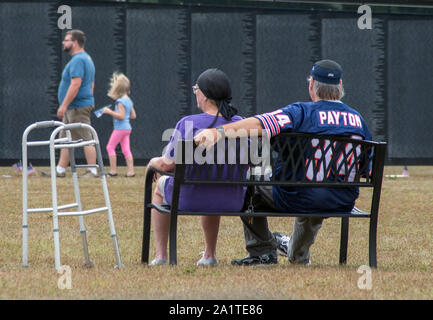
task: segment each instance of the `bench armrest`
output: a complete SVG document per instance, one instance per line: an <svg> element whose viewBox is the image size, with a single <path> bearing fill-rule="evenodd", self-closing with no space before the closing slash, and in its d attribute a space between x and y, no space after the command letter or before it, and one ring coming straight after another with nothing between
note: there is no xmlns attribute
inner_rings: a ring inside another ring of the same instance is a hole
<svg viewBox="0 0 433 320"><path fill-rule="evenodd" d="M157 169L151 166L149 166L147 170L147 173L145 179L145 189L149 188L150 192L151 192L153 180L153 177L155 173L160 173L158 174L163 175L174 176L173 172L165 172Z"/></svg>
<svg viewBox="0 0 433 320"><path fill-rule="evenodd" d="M155 172L160 174L161 175L174 176L174 173L172 172L168 172L162 171L157 169L152 166L149 166L147 171L147 175L146 178L147 180L147 176L153 175Z"/></svg>

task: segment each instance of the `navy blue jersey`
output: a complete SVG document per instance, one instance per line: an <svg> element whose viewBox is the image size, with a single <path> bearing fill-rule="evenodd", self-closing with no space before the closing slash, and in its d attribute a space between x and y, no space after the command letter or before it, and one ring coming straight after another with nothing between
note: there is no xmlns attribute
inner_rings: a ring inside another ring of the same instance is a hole
<svg viewBox="0 0 433 320"><path fill-rule="evenodd" d="M345 104L339 101L320 100L316 102L297 102L272 112L255 116L261 123L263 128L270 138L282 132L296 132L309 133L321 135L342 135L357 139L371 140L371 135L365 121L359 113ZM303 212L307 213L316 212L333 212L350 211L353 207L359 195L359 189L355 187L351 188L295 188L273 187L273 195L275 204L278 209L287 212ZM308 166L313 164L306 162L306 173L308 178L309 173L314 172ZM287 178L291 175L296 173L287 172ZM279 175L279 167L277 167L276 174Z"/></svg>

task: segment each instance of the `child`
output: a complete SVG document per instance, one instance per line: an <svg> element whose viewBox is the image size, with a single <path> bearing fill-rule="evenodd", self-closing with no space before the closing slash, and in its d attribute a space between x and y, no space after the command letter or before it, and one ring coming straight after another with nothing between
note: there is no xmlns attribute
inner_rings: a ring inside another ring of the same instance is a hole
<svg viewBox="0 0 433 320"><path fill-rule="evenodd" d="M115 149L118 144L120 143L123 155L124 155L127 167L126 177L135 177L133 161L133 156L130 150L130 135L132 130L129 119L136 119L136 113L132 101L127 94L130 94L130 81L123 73L114 73L111 79L110 88L107 95L115 101L115 109L114 111L107 107L103 109L103 113L113 116L113 124L114 128L106 148L109 156L110 167L110 171L106 176L113 177L117 177L117 161Z"/></svg>

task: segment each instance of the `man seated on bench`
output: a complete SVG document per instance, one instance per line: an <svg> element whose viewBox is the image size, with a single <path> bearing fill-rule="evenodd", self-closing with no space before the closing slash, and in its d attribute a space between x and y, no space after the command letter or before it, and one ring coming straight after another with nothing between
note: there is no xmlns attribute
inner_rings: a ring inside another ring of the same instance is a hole
<svg viewBox="0 0 433 320"><path fill-rule="evenodd" d="M312 102L298 102L290 104L273 112L258 115L214 129L208 129L203 131L194 138L196 144L200 144L208 147L214 144L223 136L230 138L239 134L238 130L252 134L266 135L270 138L282 132L299 132L323 135L342 135L359 139L371 140L371 135L364 120L358 112L340 101L344 94L342 79L342 67L333 60L320 60L313 65L309 78L309 92ZM323 218L319 217L296 217L292 234L288 237L281 233L272 234L269 230L266 217L241 217L244 227L246 246L249 256L242 259L232 260L233 265L277 264L277 251L286 255L291 263L310 264L310 254L309 250L322 224ZM261 211L277 211L295 213L339 212L350 212L359 196L359 189L354 187L334 189L330 188L291 188L258 186L253 199L262 205Z"/></svg>
<svg viewBox="0 0 433 320"><path fill-rule="evenodd" d="M186 116L178 122L162 157L152 158L148 165L162 171L169 172L174 170L177 145L179 140L192 140L198 130L218 126L242 119L230 102L232 98L229 79L225 73L217 69L208 69L199 76L193 90L196 96L197 106L203 113ZM213 185L206 186L186 185L181 187L179 199L179 210L193 211L197 212L204 211L220 212L225 211L241 211L245 195L246 188L242 186L234 186L230 187ZM217 264L216 253L216 246L220 220L220 216L201 216L201 222L205 237L205 250L202 258L197 262L197 266L213 266ZM167 264L167 248L170 216L159 212L153 208L151 212L154 223L156 246L156 253L155 258L149 265ZM173 191L174 178L170 176L161 176L157 181L152 202L156 204L171 204Z"/></svg>

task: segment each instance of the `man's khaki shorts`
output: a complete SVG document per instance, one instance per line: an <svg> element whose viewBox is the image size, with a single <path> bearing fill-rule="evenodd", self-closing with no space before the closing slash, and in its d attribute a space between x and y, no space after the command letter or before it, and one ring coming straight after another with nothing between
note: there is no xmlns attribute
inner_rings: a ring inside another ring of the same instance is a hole
<svg viewBox="0 0 433 320"><path fill-rule="evenodd" d="M78 123L83 123L91 125L91 115L93 111L94 107L92 106L86 106L78 108L71 109L67 109L67 110L63 118L63 123L67 124ZM86 141L88 140L92 140L92 135L89 129L81 128L79 129L75 129L71 131L72 140L76 141L77 140L82 139ZM60 133L60 138L66 137L66 133L63 129Z"/></svg>

